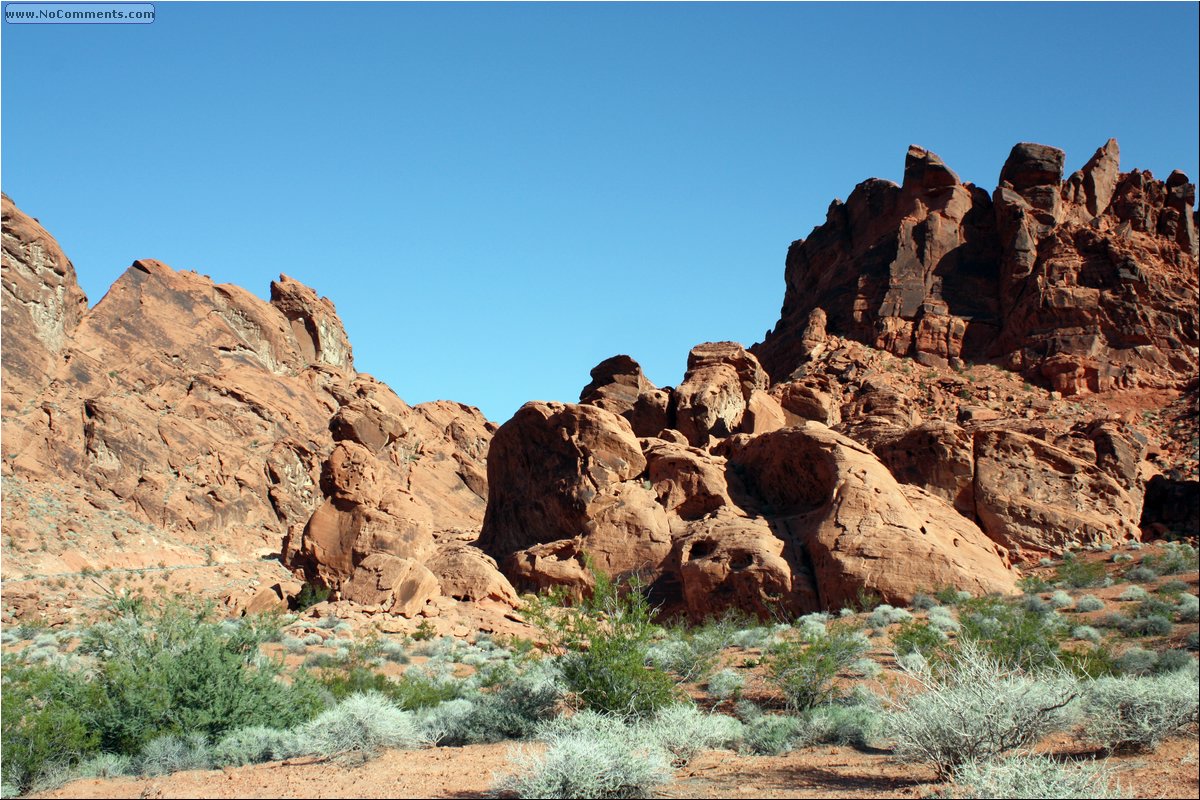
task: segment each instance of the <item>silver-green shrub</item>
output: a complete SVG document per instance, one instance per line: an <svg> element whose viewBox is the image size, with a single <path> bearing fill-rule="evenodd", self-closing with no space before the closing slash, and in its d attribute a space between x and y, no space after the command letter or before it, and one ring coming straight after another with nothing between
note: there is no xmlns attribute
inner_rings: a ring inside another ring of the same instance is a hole
<svg viewBox="0 0 1200 800"><path fill-rule="evenodd" d="M251 726L231 731L210 748L210 758L213 767L221 768L246 765L286 759L300 754L300 741L296 733L289 730L280 730L263 726Z"/></svg>
<svg viewBox="0 0 1200 800"><path fill-rule="evenodd" d="M207 769L210 765L207 743L203 734L194 733L186 736L166 735L158 737L148 742L144 747L138 761L141 773L148 776L159 776L185 770L198 770Z"/></svg>
<svg viewBox="0 0 1200 800"><path fill-rule="evenodd" d="M671 780L670 758L662 748L647 742L636 728L625 725L614 718L591 712L582 712L574 716L588 718L575 723L577 729L566 732L551 732L548 749L541 756L517 747L509 755L517 770L497 780L496 790L522 798L630 798L647 797L657 787Z"/></svg>
<svg viewBox="0 0 1200 800"><path fill-rule="evenodd" d="M333 708L326 711L300 728L298 748L302 753L326 757L341 756L369 757L386 748L413 749L427 745L428 741L422 734L413 713L400 710L382 695L371 692L351 695Z"/></svg>
<svg viewBox="0 0 1200 800"><path fill-rule="evenodd" d="M727 700L739 696L745 684L745 678L735 669L725 669L712 674L707 683L707 691L710 696L719 701Z"/></svg>
<svg viewBox="0 0 1200 800"><path fill-rule="evenodd" d="M1199 696L1197 689L1197 668L1193 666L1160 676L1103 678L1095 680L1088 688L1084 704L1087 721L1085 732L1088 737L1110 751L1135 750L1153 750L1164 738L1184 730L1197 721Z"/></svg>
<svg viewBox="0 0 1200 800"><path fill-rule="evenodd" d="M925 669L908 672L920 689L908 689L893 701L894 709L886 721L888 732L894 740L895 752L901 759L929 763L945 778L960 764L991 758L1038 741L1048 733L1066 729L1075 721L1081 690L1077 679L1061 669L1034 674L1007 668L981 652L972 642L961 643L957 660L938 673Z"/></svg>
<svg viewBox="0 0 1200 800"><path fill-rule="evenodd" d="M1013 800L1055 800L1062 799L1099 800L1124 796L1119 788L1112 785L1110 771L1105 765L1088 762L1064 765L1049 757L1040 755L1018 754L993 760L965 763L955 770L954 779L960 790L954 793L955 797L985 800L1009 798Z"/></svg>
<svg viewBox="0 0 1200 800"><path fill-rule="evenodd" d="M1089 612L1101 610L1105 607L1104 602L1099 598L1093 595L1085 595L1077 599L1075 606L1075 610L1079 612Z"/></svg>

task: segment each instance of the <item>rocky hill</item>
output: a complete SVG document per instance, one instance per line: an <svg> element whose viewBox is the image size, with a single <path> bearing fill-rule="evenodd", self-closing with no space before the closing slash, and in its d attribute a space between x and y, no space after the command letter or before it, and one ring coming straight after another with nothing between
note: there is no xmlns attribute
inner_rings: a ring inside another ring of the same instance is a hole
<svg viewBox="0 0 1200 800"><path fill-rule="evenodd" d="M70 574L252 564L266 557L336 591L410 613L438 595L512 600L512 589L482 554L462 544L475 538L486 504L486 453L494 428L477 409L446 401L410 407L384 385L354 369L351 345L331 303L285 275L272 285L269 304L242 289L150 260L137 260L90 310L70 263L52 237L5 196L3 204L3 436L5 601L12 607L48 605L36 582ZM272 590L277 597L298 590L300 583L285 581ZM234 581L217 583L232 598L247 588Z"/></svg>
<svg viewBox="0 0 1200 800"><path fill-rule="evenodd" d="M354 369L351 346L331 302L284 275L272 285L269 300L151 260L137 260L91 309L69 261L47 231L3 198L3 473L5 613L16 616L81 614L95 595L136 583L213 595L242 611L286 603L307 583L332 591L332 600L409 625L417 616L449 627L484 608L499 620L518 603L517 592L561 585L586 591L594 567L644 578L656 603L696 617L735 607L763 615L841 607L869 594L902 603L916 592L951 585L976 593L1013 591L1021 564L1080 545L1117 542L1197 526L1198 279L1194 188L1180 172L1162 182L1143 172L1120 173L1115 141L1064 182L1062 151L1038 145L1015 146L993 195L963 183L929 151L910 147L902 186L871 179L831 206L827 221L789 249L782 319L758 346L718 341L693 347L679 387L655 387L627 354L597 365L577 404L532 402L498 428L475 409L448 401L409 406L386 386Z"/></svg>
<svg viewBox="0 0 1200 800"><path fill-rule="evenodd" d="M1194 185L1178 170L1162 182L1144 171L1120 172L1118 142L1110 139L1082 168L1064 180L1064 151L1026 142L1013 147L993 192L963 182L934 154L916 146L908 148L902 185L874 178L858 185L845 202L832 202L825 222L788 250L785 275L787 288L779 323L753 351L771 374L784 379L804 361L806 328L821 319L829 331L926 364L960 364L965 361L995 360L1067 395L1118 389L1175 387L1195 377L1200 331L1197 321L1197 234Z"/></svg>

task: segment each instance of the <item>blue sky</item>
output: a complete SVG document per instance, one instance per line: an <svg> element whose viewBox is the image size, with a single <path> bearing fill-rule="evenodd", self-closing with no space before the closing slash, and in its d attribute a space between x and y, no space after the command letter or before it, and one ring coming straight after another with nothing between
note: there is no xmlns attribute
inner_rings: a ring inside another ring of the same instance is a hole
<svg viewBox="0 0 1200 800"><path fill-rule="evenodd" d="M1197 4L483 4L159 3L153 25L2 26L2 188L60 239L92 304L134 259L150 257L267 295L270 280L283 271L333 299L349 331L359 369L383 379L410 403L447 397L479 406L501 422L528 399L576 400L592 365L617 352L633 355L659 385L679 382L690 346L708 340L758 341L779 316L786 247L822 221L829 202L869 176L899 180L908 143L930 147L964 178L991 189L1013 143L1033 140L1065 149L1070 172L1112 135L1121 141L1123 167L1197 175Z"/></svg>

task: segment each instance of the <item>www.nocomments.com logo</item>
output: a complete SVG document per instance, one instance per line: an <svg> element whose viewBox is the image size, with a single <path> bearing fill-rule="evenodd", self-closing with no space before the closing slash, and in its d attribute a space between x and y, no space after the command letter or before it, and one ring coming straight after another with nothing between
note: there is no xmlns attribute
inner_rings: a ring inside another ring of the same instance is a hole
<svg viewBox="0 0 1200 800"><path fill-rule="evenodd" d="M134 3L130 2L112 3L65 2L57 3L13 2L4 5L4 22L12 24L141 24L154 23L155 10L153 3Z"/></svg>

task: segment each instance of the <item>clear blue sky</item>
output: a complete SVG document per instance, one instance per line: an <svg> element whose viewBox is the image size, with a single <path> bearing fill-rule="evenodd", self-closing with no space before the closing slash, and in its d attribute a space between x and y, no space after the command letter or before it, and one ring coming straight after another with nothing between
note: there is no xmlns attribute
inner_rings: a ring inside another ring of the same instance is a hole
<svg viewBox="0 0 1200 800"><path fill-rule="evenodd" d="M1197 4L470 4L159 4L153 25L2 26L3 189L61 240L92 304L135 258L152 257L266 294L275 274L287 272L334 300L350 334L358 368L382 378L410 403L446 397L473 404L503 422L527 399L576 400L592 366L614 353L631 353L659 385L679 382L690 346L710 339L755 343L776 320L783 297L783 260L788 244L822 221L829 202L871 175L899 180L908 143L930 147L964 178L991 189L1011 145L1024 139L1062 147L1075 170L1111 135L1121 142L1123 166L1197 175Z"/></svg>

